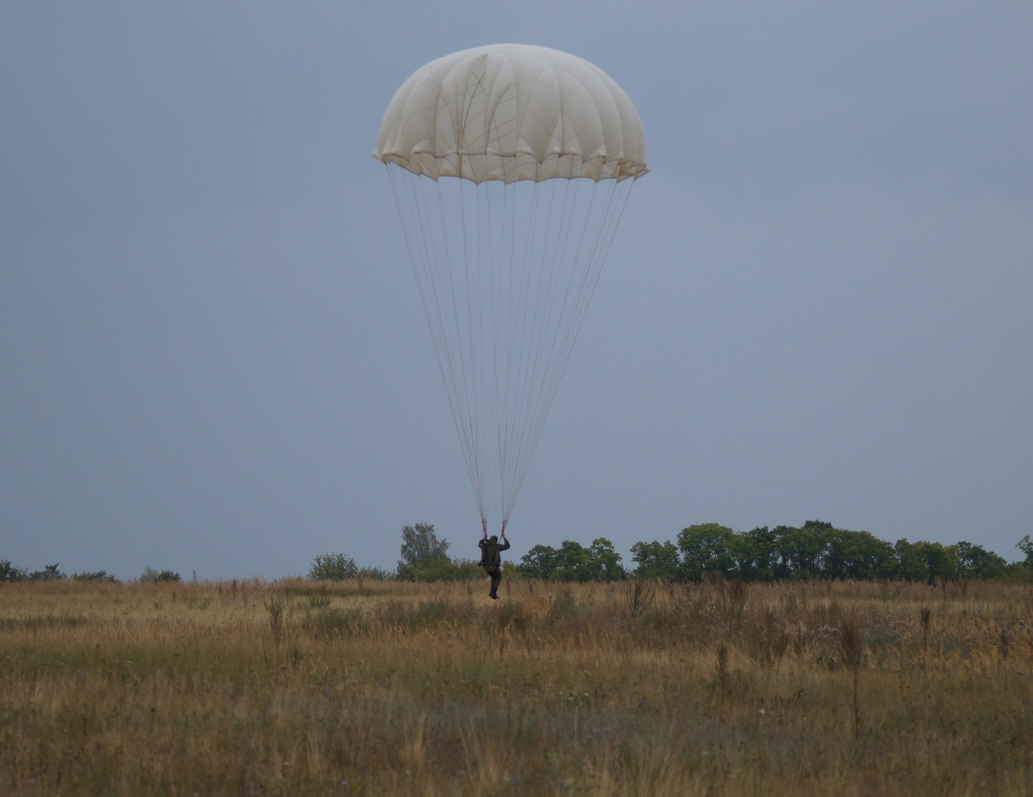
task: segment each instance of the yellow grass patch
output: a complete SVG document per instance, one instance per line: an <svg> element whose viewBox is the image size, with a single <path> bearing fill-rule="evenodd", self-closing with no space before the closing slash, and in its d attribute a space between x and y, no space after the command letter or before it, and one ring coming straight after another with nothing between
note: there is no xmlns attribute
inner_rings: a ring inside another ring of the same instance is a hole
<svg viewBox="0 0 1033 797"><path fill-rule="evenodd" d="M193 584L101 584L69 581L13 584L0 588L0 794L581 795L878 795L1030 794L1033 789L1033 589L1000 585L805 584L777 586L560 585L507 580L499 602L488 601L484 585L283 581Z"/></svg>

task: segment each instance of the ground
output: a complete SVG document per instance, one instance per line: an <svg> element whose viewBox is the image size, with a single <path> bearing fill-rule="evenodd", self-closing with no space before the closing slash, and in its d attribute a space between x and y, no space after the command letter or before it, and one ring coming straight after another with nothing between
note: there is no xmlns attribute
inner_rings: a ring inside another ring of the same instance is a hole
<svg viewBox="0 0 1033 797"><path fill-rule="evenodd" d="M987 584L922 585L853 583L774 585L566 585L506 579L499 602L489 601L483 585L299 580L180 584L99 584L65 581L0 586L0 794L564 795L946 795L1033 794L1033 588Z"/></svg>

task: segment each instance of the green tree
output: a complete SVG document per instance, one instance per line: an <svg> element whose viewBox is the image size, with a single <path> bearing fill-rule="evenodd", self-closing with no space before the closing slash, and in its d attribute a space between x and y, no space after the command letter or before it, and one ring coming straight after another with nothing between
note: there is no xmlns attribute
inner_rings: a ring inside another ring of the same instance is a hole
<svg viewBox="0 0 1033 797"><path fill-rule="evenodd" d="M564 540L558 549L542 545L535 545L521 560L518 571L526 577L548 580L585 582L594 581L613 581L625 578L626 574L621 562L621 558L610 541L604 538L598 538L587 548L576 541Z"/></svg>
<svg viewBox="0 0 1033 797"><path fill-rule="evenodd" d="M398 562L398 577L404 580L441 580L437 578L424 578L423 576L439 575L447 569L446 563L450 563L447 553L450 544L444 539L439 540L432 524L417 523L404 526L402 532L401 558Z"/></svg>
<svg viewBox="0 0 1033 797"><path fill-rule="evenodd" d="M566 581L585 582L593 580L593 570L590 550L575 541L563 540L557 553L557 566L552 576L555 580Z"/></svg>
<svg viewBox="0 0 1033 797"><path fill-rule="evenodd" d="M24 569L13 566L9 560L0 560L0 583L13 582L21 581L27 578L27 573Z"/></svg>
<svg viewBox="0 0 1033 797"><path fill-rule="evenodd" d="M59 570L59 565L56 563L52 565L46 565L43 570L30 573L27 578L33 581L41 581L60 580L68 577Z"/></svg>
<svg viewBox="0 0 1033 797"><path fill-rule="evenodd" d="M715 523L707 523L694 525L683 529L678 538L678 546L682 554L682 571L685 578L691 581L700 581L705 574L720 574L727 577L733 572L735 564L732 549L734 533L731 529Z"/></svg>
<svg viewBox="0 0 1033 797"><path fill-rule="evenodd" d="M522 558L517 568L520 573L527 578L549 580L556 571L559 565L559 552L552 547L538 544L532 547Z"/></svg>
<svg viewBox="0 0 1033 797"><path fill-rule="evenodd" d="M801 528L787 527L778 537L776 548L779 570L787 578L808 578L822 575L824 562L825 544L825 534L831 528L831 524L815 521L807 521Z"/></svg>
<svg viewBox="0 0 1033 797"><path fill-rule="evenodd" d="M776 582L790 579L794 576L794 572L785 537L796 530L792 527L780 524L771 530L774 549L772 559L773 578Z"/></svg>
<svg viewBox="0 0 1033 797"><path fill-rule="evenodd" d="M627 574L622 565L622 557L616 553L613 543L606 538L596 538L589 549L589 558L592 575L592 580L609 582L625 579Z"/></svg>
<svg viewBox="0 0 1033 797"><path fill-rule="evenodd" d="M926 580L928 584L932 585L940 581L956 579L957 574L956 555L953 546L947 547L938 542L931 542L920 541L914 544L914 552L923 566Z"/></svg>
<svg viewBox="0 0 1033 797"><path fill-rule="evenodd" d="M894 565L893 577L907 582L926 581L928 577L924 561L920 555L920 551L915 544L910 542L906 539L901 539L896 542L893 555Z"/></svg>
<svg viewBox="0 0 1033 797"><path fill-rule="evenodd" d="M354 559L341 553L316 555L309 572L309 578L316 580L327 580L338 581L356 578L359 573L359 569Z"/></svg>
<svg viewBox="0 0 1033 797"><path fill-rule="evenodd" d="M1026 555L1023 564L1027 567L1033 568L1033 541L1031 541L1030 535L1026 535L1016 546L1018 548Z"/></svg>
<svg viewBox="0 0 1033 797"><path fill-rule="evenodd" d="M865 531L851 531L831 528L823 531L824 546L822 575L832 579L875 580L892 575L893 569L893 546Z"/></svg>
<svg viewBox="0 0 1033 797"><path fill-rule="evenodd" d="M485 575L474 560L453 560L446 554L450 544L443 538L439 540L432 524L418 523L412 526L403 526L402 533L401 560L399 560L397 574L399 579L413 581L456 581L480 578Z"/></svg>
<svg viewBox="0 0 1033 797"><path fill-rule="evenodd" d="M776 546L777 539L775 534L765 526L756 528L748 532L735 534L730 543L730 550L735 563L734 570L736 576L747 582L770 582L775 578Z"/></svg>
<svg viewBox="0 0 1033 797"><path fill-rule="evenodd" d="M634 576L639 579L672 582L678 580L680 576L680 561L677 547L669 541L662 543L654 541L649 543L643 542L638 542L631 546L632 560L636 565Z"/></svg>
<svg viewBox="0 0 1033 797"><path fill-rule="evenodd" d="M982 580L999 578L1005 571L1007 564L1003 558L992 552L987 551L979 545L961 541L954 546L958 573L962 578L972 578Z"/></svg>

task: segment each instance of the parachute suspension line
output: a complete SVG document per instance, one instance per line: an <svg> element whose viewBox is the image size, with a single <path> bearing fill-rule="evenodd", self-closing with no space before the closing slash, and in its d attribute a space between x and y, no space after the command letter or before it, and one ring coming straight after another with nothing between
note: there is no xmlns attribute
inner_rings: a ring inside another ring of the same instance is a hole
<svg viewBox="0 0 1033 797"><path fill-rule="evenodd" d="M560 310L557 315L556 334L552 340L545 369L545 374L550 374L556 351L556 347L562 320L565 316L570 294L570 287L575 278L577 266L577 255L571 261L570 274ZM557 256L560 260L561 268L556 271L562 272L562 262L566 255L568 245L570 241L570 231L574 224L568 223L566 229L566 233L562 247L557 249ZM593 186L590 190L592 191L591 203L586 211L586 225L582 228L579 240L579 252L581 239L583 240L594 202L597 186ZM582 181L579 181L571 211L571 216L576 206ZM537 406L541 406L542 397L545 393L546 386L543 380L542 390L537 397ZM551 401L550 399L544 408L545 415L547 414ZM558 273L557 283L563 273Z"/></svg>
<svg viewBox="0 0 1033 797"><path fill-rule="evenodd" d="M463 411L465 395L468 391L468 381L465 377L465 368L455 292L452 258L452 248L449 243L449 236L443 213L440 183L435 181L437 196L438 222L441 227L441 246L433 246L434 229L430 217L430 202L426 197L427 180L415 175L411 180L414 190L419 187L426 219L424 229L428 244L435 255L429 277L433 289L434 305L434 316L440 335L442 356L441 364L455 424L468 469L468 473L475 496L479 496L476 471L474 467L473 435L468 414ZM478 509L482 509L482 504L478 499Z"/></svg>
<svg viewBox="0 0 1033 797"><path fill-rule="evenodd" d="M451 333L448 317L456 318L456 305L446 228L443 224L443 257L439 259L426 194L426 179L394 166L386 165L407 242L420 296L453 419L468 468L468 473L483 522L488 520L475 466L476 458L471 420L463 410L463 396L468 383L461 358L463 349L461 335ZM396 171L402 174L405 202L396 177ZM447 274L449 288L446 292L445 278ZM450 303L452 312L446 313ZM440 192L438 204L441 208Z"/></svg>
<svg viewBox="0 0 1033 797"><path fill-rule="evenodd" d="M490 184L483 187L486 198L488 249L486 261L490 281L488 298L491 327L491 354L492 358L491 391L492 406L491 427L485 431L493 437L493 463L494 467L490 489L493 493L502 483L504 472L501 454L505 449L504 440L505 399L501 392L502 376L500 353L505 345L503 328L504 300L512 298L505 294L507 264L512 264L513 243L515 239L509 221L511 210L515 205L515 199L506 187ZM492 195L501 192L501 204L493 208ZM498 230L497 241L492 238L494 230Z"/></svg>
<svg viewBox="0 0 1033 797"><path fill-rule="evenodd" d="M501 458L506 476L500 487L504 521L509 519L504 509L508 502L513 469L520 461L523 433L527 425L529 406L528 397L533 387L530 378L539 312L541 304L545 254L551 226L556 192L556 180L547 184L535 183L534 200L528 218L528 231L520 271L522 282L517 294L520 302L515 320L516 339L507 356L514 365L515 377L508 399L514 410L507 414L506 452ZM548 204L542 193L551 188ZM545 230L541 229L543 213L545 220Z"/></svg>
<svg viewBox="0 0 1033 797"><path fill-rule="evenodd" d="M621 200L618 194L618 183L614 184L607 202L605 211L601 219L599 233L593 236L594 241L582 284L579 288L576 310L569 318L564 342L560 349L561 360L554 374L553 383L550 387L550 404L558 389L560 377L565 369L600 277L614 237L628 199L633 181L629 181L629 185ZM540 421L544 424L544 415Z"/></svg>
<svg viewBox="0 0 1033 797"><path fill-rule="evenodd" d="M543 410L546 414L549 408L542 400L543 389L549 380L549 361L542 363L541 354L545 345L551 338L553 348L563 314L559 312L554 329L543 329L538 336L533 378L527 380L527 390L524 401L525 410L521 418L514 449L519 456L509 471L503 506L503 517L507 520L512 509L542 426L538 416ZM566 188L560 222L566 221L568 235L563 237L562 246L558 228L551 266L553 277L547 299L550 305L568 267L572 270L567 283L572 279L577 266L576 258L572 263L565 255L566 243L569 239L570 222L566 219L570 180L566 182ZM577 200L581 185L579 182L575 188L575 201L571 208L572 212L577 206ZM541 259L544 265L548 254L546 240ZM590 200L594 200L594 192Z"/></svg>
<svg viewBox="0 0 1033 797"><path fill-rule="evenodd" d="M525 476L549 411L584 319L629 196L631 188L619 191L615 180L601 212L593 225L594 193L585 215L571 263L567 293L564 298L563 310L557 313L558 323L563 326L562 335L558 325L552 344L541 393L534 409L527 412L528 417L533 419L532 426L519 450L522 458L513 470L507 498L503 506L503 518L508 519ZM591 242L579 279L577 273L586 238ZM569 312L567 307L570 288L576 281L577 285ZM565 238L560 258L565 260L568 239Z"/></svg>
<svg viewBox="0 0 1033 797"><path fill-rule="evenodd" d="M461 289L465 289L466 307L467 343L466 349L469 362L463 357L462 350L461 320L456 306L457 337L460 347L460 356L464 369L464 384L467 389L469 420L472 443L471 447L476 484L475 490L480 504L484 488L482 468L485 464L481 455L481 437L480 432L483 428L480 412L480 396L478 390L480 380L478 375L477 346L478 339L474 334L474 305L471 293L473 282L471 271L464 186L465 180L448 181L450 185L454 184L458 195L460 230L463 258L463 269ZM437 184L443 229L445 229L444 207L445 203L441 197L442 180L438 179ZM486 516L486 506L482 506L482 517ZM469 368L469 378L466 378L465 368Z"/></svg>
<svg viewBox="0 0 1033 797"><path fill-rule="evenodd" d="M542 259L543 269L548 265L550 278L547 288L540 332L530 336L536 347L534 354L534 367L530 378L526 380L527 387L524 406L528 408L521 420L522 424L515 450L522 453L526 451L527 443L534 431L537 415L541 408L541 394L550 373L551 357L543 358L543 352L550 339L555 347L555 333L551 319L556 318L556 330L563 315L562 308L557 316L553 308L563 276L564 265L563 257L571 225L567 215L576 205L578 193L581 186L581 181L576 182L574 204L570 206L569 199L571 180L566 180L556 233L556 242L552 249L551 261L546 263L550 241L546 240ZM507 494L515 495L515 483L508 485ZM554 215L550 205L549 218ZM512 475L516 475L519 465ZM504 506L512 502L504 501Z"/></svg>
<svg viewBox="0 0 1033 797"><path fill-rule="evenodd" d="M450 246L449 233L445 217L441 178L433 181L437 196L438 222L441 228L443 251L443 261L447 274L447 290L444 294L447 302L449 335L454 331L454 349L451 353L450 363L453 370L452 378L457 386L457 423L461 424L470 475L476 495L480 495L476 466L476 453L474 447L474 433L469 412L463 413L461 408L470 406L470 389L466 371L459 307L456 297L455 280L452 251L454 247ZM447 312L439 312L444 327ZM460 388L464 396L458 396ZM421 182L425 189L427 183Z"/></svg>
<svg viewBox="0 0 1033 797"><path fill-rule="evenodd" d="M395 177L395 169L389 164L385 164L401 221L417 283L418 290L428 323L429 330L450 405L454 403L453 394L446 371L446 365L442 349L444 339L440 331L434 328L433 319L440 318L440 314L431 311L431 301L436 302L432 293L434 285L430 278L433 274L430 241L426 234L424 216L419 206L419 197L414 188L410 177L406 186L406 202L403 206ZM423 247L421 252L412 243L413 238L418 238ZM426 274L421 273L421 263L426 270ZM408 217L405 212L407 206L409 212Z"/></svg>
<svg viewBox="0 0 1033 797"><path fill-rule="evenodd" d="M498 291L494 305L493 324L494 331L493 342L494 350L496 421L495 426L499 468L498 472L500 491L500 501L504 494L505 472L504 462L507 449L505 444L508 407L508 398L504 398L500 383L500 335L502 326L499 320L503 310L502 292L506 283L506 271L509 277L509 289L506 296L507 300L506 322L511 324L512 312L512 271L516 250L516 210L519 187L514 187L513 191L502 189L501 236L499 248L498 271ZM508 391L509 380L508 357L504 387ZM508 353L508 348L503 350Z"/></svg>
<svg viewBox="0 0 1033 797"><path fill-rule="evenodd" d="M455 375L449 361L446 332L443 326L443 317L439 288L435 279L436 272L434 250L426 201L421 203L421 195L417 190L417 179L410 172L400 169L405 172L402 177L406 184L409 213L408 219L400 208L402 226L408 230L410 223L412 227L410 235L418 237L424 247L423 258L412 257L413 270L429 328L441 378L460 440L460 445L464 444L463 430L459 424L456 409L458 399ZM394 185L394 171L392 166L387 165L387 171Z"/></svg>
<svg viewBox="0 0 1033 797"><path fill-rule="evenodd" d="M558 243L562 230L570 184L569 180L563 180L564 194L559 215L556 210L558 180L552 180L550 196L545 214L545 229L539 237L538 228L541 220L540 207L534 215L534 244L540 243L540 252L536 247L531 253L531 260L537 267L537 274L531 274L533 266L528 267L528 280L535 279L533 306L529 318L525 312L520 337L527 345L521 345L518 358L519 367L517 383L518 394L515 406L521 409L513 424L509 442L513 457L502 491L503 519L508 520L507 505L511 505L510 497L514 486L512 477L520 465L530 432L534 425L534 404L532 399L543 377L541 352L549 333L550 310L558 276L556 262L559 251ZM552 245L553 219L558 219L556 225L556 246ZM528 292L527 299L530 306L531 298ZM546 268L549 275L546 280Z"/></svg>
<svg viewBox="0 0 1033 797"><path fill-rule="evenodd" d="M590 236L592 243L585 270L578 286L573 312L569 316L562 343L559 349L561 359L560 364L554 373L553 383L550 387L550 396L554 396L558 389L559 379L568 361L599 279L617 227L630 192L630 185L622 201L618 199L618 185L615 180L599 222L599 232ZM584 242L579 242L578 257Z"/></svg>
<svg viewBox="0 0 1033 797"><path fill-rule="evenodd" d="M417 207L421 210L420 227L429 250L433 256L429 259L426 277L434 310L432 317L428 317L428 323L432 324L432 334L437 336L442 355L439 360L446 388L461 444L467 449L469 439L461 418L458 373L455 362L455 353L450 345L451 338L444 309L446 300L442 283L442 271L436 249L433 245L433 231L425 189L426 184L418 177L409 178L411 187L417 200ZM447 267L447 238L444 244L444 257ZM437 330L433 328L436 321Z"/></svg>
<svg viewBox="0 0 1033 797"><path fill-rule="evenodd" d="M434 181L390 164L386 168L438 364L484 530L498 495L504 532L593 295L634 181L574 179L479 184L445 176Z"/></svg>
<svg viewBox="0 0 1033 797"><path fill-rule="evenodd" d="M488 377L488 365L494 370L494 357L489 364L486 358L492 353L486 350L485 314L487 314L494 335L493 289L494 281L492 263L491 230L491 192L485 187L483 203L481 199L481 184L475 184L475 206L477 247L476 251L477 281L478 338L480 363L480 376L478 380L480 391L480 405L486 418L493 422L497 416L494 391ZM493 439L491 424L486 422L480 426L481 448L485 461L486 470L483 488L486 492L490 491L494 483L497 469L497 457L491 455ZM484 269L480 264L487 264L487 303L485 299ZM484 208L485 222L482 229L481 215ZM482 240L485 234L487 239L482 248Z"/></svg>
<svg viewBox="0 0 1033 797"><path fill-rule="evenodd" d="M529 202L518 203L523 186L518 183L514 188L512 206L512 255L508 264L509 278L507 318L508 335L503 356L506 368L502 407L498 422L502 431L502 446L499 451L500 473L500 496L504 502L510 462L516 456L512 450L514 415L520 411L517 402L519 394L523 332L526 328L527 298L530 291L531 263L536 237L536 222L540 199L541 183L531 183ZM526 230L523 235L523 248L520 256L518 273L516 242L517 214L522 205L527 209Z"/></svg>
<svg viewBox="0 0 1033 797"><path fill-rule="evenodd" d="M487 511L479 451L475 373L469 291L471 282L469 273L465 210L462 189L464 180L449 180L450 185L456 185L458 196L460 229L452 232L460 235L464 261L461 291L465 289L467 300L466 324L469 337L464 347L463 322L455 283L457 278L453 252L461 247L449 244L449 231L445 211L446 203L442 193L442 177L435 181L438 197L438 210L445 249L444 261L448 269L449 295L451 299L451 317L454 321L456 351L453 361L458 361L459 367L456 375L462 387L465 400L458 401L459 414L462 424L468 435L466 443L467 464L479 509L482 515L486 517Z"/></svg>
<svg viewBox="0 0 1033 797"><path fill-rule="evenodd" d="M492 187L487 185L484 189L484 231L487 237L487 254L483 256L488 265L488 293L489 309L488 316L491 323L491 348L492 364L491 417L495 428L487 428L484 434L494 436L495 451L500 451L499 438L499 323L498 318L500 297L497 292L496 283L501 283L502 247L506 229L502 229L502 239L499 243L499 279L496 281L495 266L495 249L491 231L495 225L492 218ZM500 470L498 456L493 456L491 477L488 483L490 489L495 489L495 480ZM480 209L480 184L477 183L477 208ZM502 195L503 220L505 217L505 191ZM487 374L483 381L487 388L488 379ZM478 243L481 231L478 226ZM481 332L481 344L485 338Z"/></svg>

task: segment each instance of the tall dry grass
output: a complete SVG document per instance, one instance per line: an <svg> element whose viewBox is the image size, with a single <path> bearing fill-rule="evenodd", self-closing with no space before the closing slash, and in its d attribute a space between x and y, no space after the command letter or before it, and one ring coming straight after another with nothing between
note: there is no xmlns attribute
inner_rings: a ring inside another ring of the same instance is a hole
<svg viewBox="0 0 1033 797"><path fill-rule="evenodd" d="M1033 589L998 585L809 584L774 586L557 585L507 580L496 604L481 585L422 585L381 582L326 584L295 581L128 585L57 582L9 585L0 589L0 794L593 795L1030 794L1033 790Z"/></svg>

